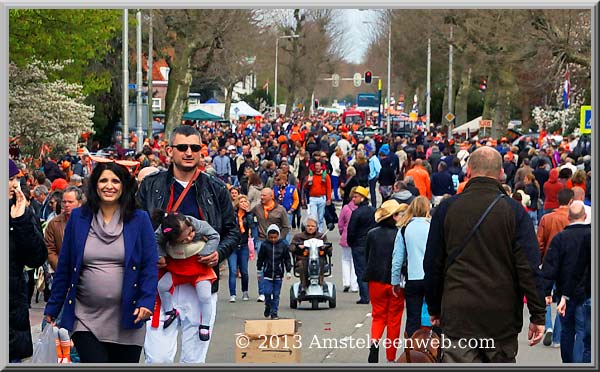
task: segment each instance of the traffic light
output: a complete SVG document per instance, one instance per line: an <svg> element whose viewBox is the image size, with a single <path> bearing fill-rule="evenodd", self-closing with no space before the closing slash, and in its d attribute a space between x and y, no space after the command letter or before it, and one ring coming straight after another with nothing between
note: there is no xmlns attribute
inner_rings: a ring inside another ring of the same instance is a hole
<svg viewBox="0 0 600 372"><path fill-rule="evenodd" d="M364 78L365 84L371 84L372 82L372 72L370 71L366 71L364 74Z"/></svg>

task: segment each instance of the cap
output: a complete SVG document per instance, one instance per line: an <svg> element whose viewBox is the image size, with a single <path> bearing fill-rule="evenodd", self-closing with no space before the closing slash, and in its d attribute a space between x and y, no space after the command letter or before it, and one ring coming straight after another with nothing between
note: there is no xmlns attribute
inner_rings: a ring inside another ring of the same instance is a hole
<svg viewBox="0 0 600 372"><path fill-rule="evenodd" d="M236 147L232 145L229 145L227 148L227 150L236 150Z"/></svg>

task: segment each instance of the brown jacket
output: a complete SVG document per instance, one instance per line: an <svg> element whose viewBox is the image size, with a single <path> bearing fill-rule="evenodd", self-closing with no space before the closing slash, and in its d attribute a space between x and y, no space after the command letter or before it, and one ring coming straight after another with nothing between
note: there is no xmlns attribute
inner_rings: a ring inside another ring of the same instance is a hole
<svg viewBox="0 0 600 372"><path fill-rule="evenodd" d="M265 212L262 203L260 203L250 210L255 215L258 229L258 240L267 240L266 231L269 225L274 224L278 226L281 230L280 239L285 239L290 230L290 226L287 212L283 206L276 204L275 208L268 212L268 218L265 219Z"/></svg>
<svg viewBox="0 0 600 372"><path fill-rule="evenodd" d="M67 222L67 216L63 213L54 218L47 224L44 236L45 241L48 251L48 261L53 270L55 271L57 266L58 259L63 240L65 227Z"/></svg>
<svg viewBox="0 0 600 372"><path fill-rule="evenodd" d="M561 206L550 213L543 216L539 224L537 234L542 262L550 244L555 235L564 230L565 227L569 225L568 212L569 211L568 206Z"/></svg>

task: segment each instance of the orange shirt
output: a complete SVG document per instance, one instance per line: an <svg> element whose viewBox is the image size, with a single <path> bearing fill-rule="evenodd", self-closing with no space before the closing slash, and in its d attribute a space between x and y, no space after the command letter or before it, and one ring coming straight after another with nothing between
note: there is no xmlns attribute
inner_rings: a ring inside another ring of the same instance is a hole
<svg viewBox="0 0 600 372"><path fill-rule="evenodd" d="M420 166L416 166L406 172L406 176L410 176L414 179L415 186L419 191L421 196L425 196L430 200L432 196L430 182L430 176L428 171L424 168Z"/></svg>
<svg viewBox="0 0 600 372"><path fill-rule="evenodd" d="M319 197L326 196L328 202L331 198L331 181L330 177L327 173L325 177L325 181L324 183L322 175L313 174L313 179L312 186L307 186L309 189L309 195L313 197Z"/></svg>

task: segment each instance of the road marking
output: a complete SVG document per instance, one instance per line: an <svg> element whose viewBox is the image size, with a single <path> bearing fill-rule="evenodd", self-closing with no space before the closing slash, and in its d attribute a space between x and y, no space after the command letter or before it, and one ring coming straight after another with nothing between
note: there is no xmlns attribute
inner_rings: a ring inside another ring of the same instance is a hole
<svg viewBox="0 0 600 372"><path fill-rule="evenodd" d="M355 323L355 328L359 328L363 326L363 324L361 323L357 323L356 325Z"/></svg>

